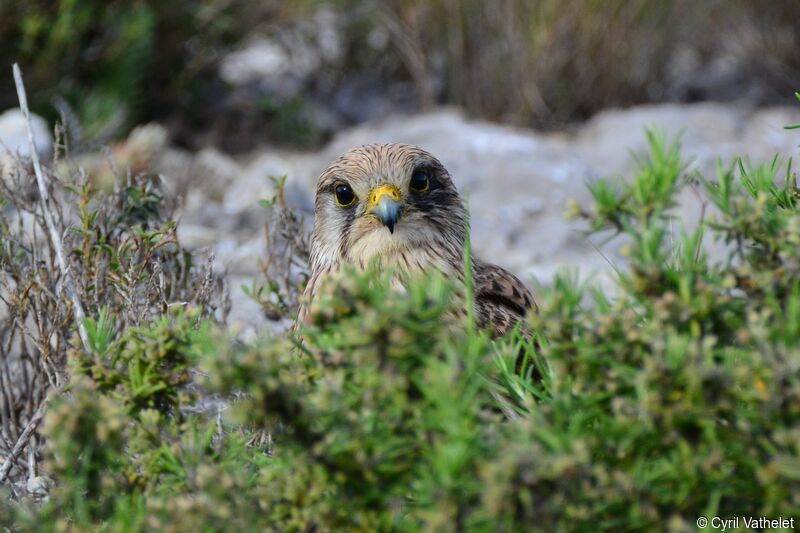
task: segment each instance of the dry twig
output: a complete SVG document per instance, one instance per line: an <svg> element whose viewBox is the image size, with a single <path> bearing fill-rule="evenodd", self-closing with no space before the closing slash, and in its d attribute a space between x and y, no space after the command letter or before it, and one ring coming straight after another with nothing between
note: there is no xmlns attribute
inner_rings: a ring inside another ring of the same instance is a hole
<svg viewBox="0 0 800 533"><path fill-rule="evenodd" d="M0 467L0 484L4 481L16 458L27 445L39 424L44 417L47 405L47 399L44 400L28 423L12 449L6 458L4 463Z"/></svg>
<svg viewBox="0 0 800 533"><path fill-rule="evenodd" d="M21 110L25 118L31 157L42 203L43 214L59 268L64 279L64 285L73 306L74 316L82 343L86 350L89 345L88 335L84 324L85 314L76 287L75 283L65 259L60 235L51 212L47 181L40 164L35 140L31 124L30 113L27 100L27 96L19 66L15 63L13 67L13 74ZM29 421L0 468L0 484L4 481L17 457L29 443L45 412L48 403L46 397Z"/></svg>
<svg viewBox="0 0 800 533"><path fill-rule="evenodd" d="M21 71L16 62L13 66L13 74L21 110L26 120L28 139L36 178L42 202L43 212L46 223L55 252L58 265L64 277L65 285L68 295L73 305L76 323L83 346L88 349L89 343L88 336L85 326L85 314L71 273L64 257L61 239L50 210L50 203L46 179L41 168L31 125L30 116L25 88L23 83Z"/></svg>

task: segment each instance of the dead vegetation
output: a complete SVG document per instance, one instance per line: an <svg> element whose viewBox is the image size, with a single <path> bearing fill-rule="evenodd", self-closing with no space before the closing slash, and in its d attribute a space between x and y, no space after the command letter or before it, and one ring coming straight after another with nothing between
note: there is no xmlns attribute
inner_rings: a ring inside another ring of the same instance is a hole
<svg viewBox="0 0 800 533"><path fill-rule="evenodd" d="M266 257L258 262L265 283L254 281L251 286L245 288L245 292L260 305L265 317L272 321L282 321L288 324L296 314L299 307L299 298L308 279L308 263L310 251L310 236L304 227L303 216L288 206L284 194L285 176L279 179L274 178L276 185L276 194L271 198L261 200L261 205L268 211L268 219L264 229L266 244Z"/></svg>
<svg viewBox="0 0 800 533"><path fill-rule="evenodd" d="M114 186L107 190L98 187L82 168L69 164L69 143L60 124L55 130L56 148L51 164L40 168L38 160L8 153L0 173L0 199L3 208L0 218L0 482L7 480L14 493L21 496L36 489L40 451L35 428L41 418L48 395L65 387L68 351L90 349L95 340L87 334L85 317L114 316L117 332L140 325L176 306L200 309L200 317L210 317L224 323L230 305L224 281L212 268L213 257L202 258L182 248L177 238L173 202L162 193L158 177L147 172L132 174L110 162L115 174ZM59 175L51 169L63 169Z"/></svg>

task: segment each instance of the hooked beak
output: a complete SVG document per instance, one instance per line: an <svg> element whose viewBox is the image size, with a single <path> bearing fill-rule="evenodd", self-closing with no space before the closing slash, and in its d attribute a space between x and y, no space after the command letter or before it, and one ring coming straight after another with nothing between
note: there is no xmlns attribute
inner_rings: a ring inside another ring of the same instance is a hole
<svg viewBox="0 0 800 533"><path fill-rule="evenodd" d="M382 185L375 188L370 195L371 213L377 217L389 230L392 234L400 212L400 205L399 201L401 196L399 190L395 187L391 185Z"/></svg>

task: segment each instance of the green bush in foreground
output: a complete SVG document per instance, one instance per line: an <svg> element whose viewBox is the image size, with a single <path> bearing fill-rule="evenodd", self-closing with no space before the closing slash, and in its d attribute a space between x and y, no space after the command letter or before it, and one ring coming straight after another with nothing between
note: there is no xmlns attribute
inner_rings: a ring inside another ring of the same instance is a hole
<svg viewBox="0 0 800 533"><path fill-rule="evenodd" d="M197 327L192 313L176 313L125 332L90 355L73 356L73 388L54 405L46 425L51 470L59 483L45 504L8 507L0 524L19 531L414 530L691 530L698 516L800 516L800 191L788 165L781 185L775 185L779 164L721 169L715 181L687 177L677 146L650 135L651 153L628 184L600 182L591 187L595 202L589 210L572 209L597 231L617 231L625 241L630 262L612 296L562 275L539 299L540 312L531 319L536 338L492 341L483 333L448 319L454 292L443 279L429 278L412 284L406 297L392 293L388 275L353 273L332 289L299 341L278 337L243 346L208 324ZM714 204L700 228L673 230L675 197L688 181L699 181ZM515 375L512 370L521 347L542 376L539 381ZM713 238L726 243L726 258L712 262L706 243ZM184 370L198 376L194 386L182 378Z"/></svg>

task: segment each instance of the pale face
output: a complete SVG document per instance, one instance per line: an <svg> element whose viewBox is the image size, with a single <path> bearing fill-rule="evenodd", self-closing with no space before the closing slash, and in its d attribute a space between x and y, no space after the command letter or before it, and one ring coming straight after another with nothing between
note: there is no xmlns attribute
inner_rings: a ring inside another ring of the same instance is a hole
<svg viewBox="0 0 800 533"><path fill-rule="evenodd" d="M351 150L336 159L318 180L310 263L311 271L298 315L298 323L308 322L312 316L310 308L325 281L334 279L342 265L350 264L362 269L375 259L380 267L393 269L395 287L402 291L408 274L441 272L450 281L465 282L464 245L466 237L466 213L447 170L429 153L409 144L365 145ZM475 317L480 327L490 327L498 335L509 331L533 304L531 294L518 279L502 268L470 258L473 269ZM467 316L466 310L455 310L455 315Z"/></svg>
<svg viewBox="0 0 800 533"><path fill-rule="evenodd" d="M312 245L312 268L328 270L342 263L351 263L362 268L375 258L384 266L395 265L404 270L423 270L432 267L449 274L461 264L465 231L465 214L461 201L449 175L439 161L425 151L409 145L368 145L350 150L334 162L320 177L317 190L314 235Z"/></svg>

